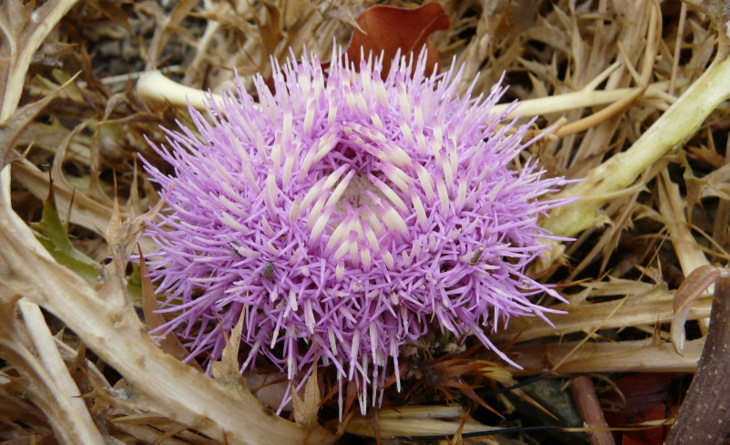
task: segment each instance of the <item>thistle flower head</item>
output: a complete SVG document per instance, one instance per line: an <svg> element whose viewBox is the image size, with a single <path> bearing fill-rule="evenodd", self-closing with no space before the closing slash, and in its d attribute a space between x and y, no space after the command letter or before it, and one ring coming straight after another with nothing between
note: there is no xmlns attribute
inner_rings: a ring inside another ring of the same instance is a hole
<svg viewBox="0 0 730 445"><path fill-rule="evenodd" d="M491 110L505 90L496 85L485 99L456 94L461 75L453 70L425 78L425 58L396 60L385 80L381 80L379 59L361 62L358 73L335 53L327 75L314 55L274 69L275 94L270 93L261 77L255 78L257 103L237 78L237 93L224 94L223 102L211 102L205 115L189 109L197 130L167 131L170 150L154 149L175 168L171 177L146 164L170 209L148 229L160 248L151 262L153 276L165 296L160 309L172 317L158 332L177 331L195 356L221 357L226 335L244 313L242 340L250 347L242 372L263 356L291 378L319 363L336 367L340 379L355 379L361 388L373 385L373 403L389 362L398 378L398 347L421 338L430 326L462 336L474 333L484 345L509 361L484 334L514 316L543 315L550 310L530 302L533 295L544 292L559 298L555 292L525 275L525 267L545 249L549 234L537 225L538 216L563 202L537 200L566 182L561 178L545 178L535 161L527 161L518 171L507 167L530 142L523 142L528 126L505 120L510 110L495 115ZM361 402L364 407L368 391L362 391Z"/></svg>

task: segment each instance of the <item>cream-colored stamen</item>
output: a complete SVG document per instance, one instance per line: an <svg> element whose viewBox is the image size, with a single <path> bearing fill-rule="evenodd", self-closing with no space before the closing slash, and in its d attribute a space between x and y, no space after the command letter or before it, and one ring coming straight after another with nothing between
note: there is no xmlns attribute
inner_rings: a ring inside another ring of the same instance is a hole
<svg viewBox="0 0 730 445"><path fill-rule="evenodd" d="M345 191L348 185L357 172L354 170L350 170L343 180L338 184L332 194L329 198L327 202L327 206L332 206L337 205L338 201Z"/></svg>

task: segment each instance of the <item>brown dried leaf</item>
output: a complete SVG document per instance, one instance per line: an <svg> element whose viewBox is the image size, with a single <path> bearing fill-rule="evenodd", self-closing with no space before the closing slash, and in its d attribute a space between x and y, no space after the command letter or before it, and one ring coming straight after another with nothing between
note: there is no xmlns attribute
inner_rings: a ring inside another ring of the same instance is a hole
<svg viewBox="0 0 730 445"><path fill-rule="evenodd" d="M671 323L671 340L676 350L680 355L684 355L685 335L685 331L684 327L693 304L704 292L708 288L717 280L721 273L718 269L710 265L706 265L697 268L689 274L677 291L674 298L674 317Z"/></svg>
<svg viewBox="0 0 730 445"><path fill-rule="evenodd" d="M142 284L142 306L146 324L151 330L165 323L164 317L155 311L157 308L157 302L154 293L154 289L149 274L145 259L140 247L139 252L140 260L139 264ZM159 340L159 344L162 350L167 352L180 360L182 360L187 357L189 353L174 333L171 333ZM196 361L189 362L198 369L202 370Z"/></svg>
<svg viewBox="0 0 730 445"><path fill-rule="evenodd" d="M13 149L21 136L26 129L51 101L57 97L64 87L73 82L73 78L62 86L42 99L24 106L20 109L16 111L0 124L0 170L6 165L19 157Z"/></svg>
<svg viewBox="0 0 730 445"><path fill-rule="evenodd" d="M658 206L670 236L671 241L685 276L689 276L691 272L700 267L708 265L709 261L691 232L691 228L686 219L686 203L680 196L679 186L670 180L668 171L665 170L657 183L658 187Z"/></svg>
<svg viewBox="0 0 730 445"><path fill-rule="evenodd" d="M293 412L295 421L305 427L311 426L316 424L321 400L317 376L317 368L315 365L312 372L306 382L302 399L296 391L292 390L293 408Z"/></svg>
<svg viewBox="0 0 730 445"><path fill-rule="evenodd" d="M709 16L715 28L722 43L721 48L727 52L723 56L728 57L727 53L729 49L728 42L730 39L730 8L728 5L726 0L684 0L688 3L697 7Z"/></svg>
<svg viewBox="0 0 730 445"><path fill-rule="evenodd" d="M730 163L728 163L701 178L688 175L684 175L687 182L688 192L692 191L692 197L696 200L714 197L724 200L730 200Z"/></svg>
<svg viewBox="0 0 730 445"><path fill-rule="evenodd" d="M658 286L647 283L638 283L632 280L623 280L613 279L609 282L597 282L585 283L589 288L586 296L593 300L608 298L608 301L591 302L571 300L571 304L560 304L553 306L554 309L565 311L564 315L550 317L553 327L539 319L525 317L512 319L507 329L498 333L492 337L493 342L508 341L516 337L521 342L554 336L563 336L573 333L603 329L618 329L649 324L670 322L674 316L672 304L673 293L664 286ZM709 316L711 303L711 297L698 300L688 313L688 319L697 319ZM615 299L614 296L621 296L626 298Z"/></svg>
<svg viewBox="0 0 730 445"><path fill-rule="evenodd" d="M164 48L175 31L179 29L179 25L187 16L198 1L194 0L185 0L176 4L171 12L158 27L148 49L148 57L146 70L152 70L156 68Z"/></svg>
<svg viewBox="0 0 730 445"><path fill-rule="evenodd" d="M704 338L686 342L685 356L679 356L669 342L655 343L653 339L649 339L615 342L589 342L535 343L513 346L509 355L525 369L509 368L513 375L520 376L540 374L552 368L554 364L562 361L560 373L616 372L694 372L704 345Z"/></svg>
<svg viewBox="0 0 730 445"><path fill-rule="evenodd" d="M26 73L34 54L57 23L78 0L62 0L47 2L35 9L36 2L26 2L19 0L8 0L0 3L0 31L5 36L0 41L0 122L4 121L16 108L22 92Z"/></svg>
<svg viewBox="0 0 730 445"><path fill-rule="evenodd" d="M69 184L58 177L53 178L57 181L54 183L57 207L62 214L66 213L73 203L73 210L70 214L72 223L78 224L96 232L102 234L107 226L112 213L112 206L105 205L81 192L77 191ZM42 171L32 163L25 158L13 163L13 178L30 191L34 195L40 199L44 199L47 194L49 185L48 174Z"/></svg>
<svg viewBox="0 0 730 445"><path fill-rule="evenodd" d="M447 406L422 406L413 405L400 407L396 409L383 409L378 411L376 420L372 420L372 415L364 416L357 415L346 425L345 432L368 437L375 437L377 428L381 437L450 435L455 434L461 429L462 434L487 431L498 428L483 425L477 422L466 413L463 408L457 405ZM467 417L466 423L462 426L463 417Z"/></svg>
<svg viewBox="0 0 730 445"><path fill-rule="evenodd" d="M242 311L236 325L231 332L229 337L221 325L219 328L223 330L226 341L226 346L224 347L220 361L216 361L212 365L213 376L218 380L224 379L232 377L243 384L243 380L240 375L239 370L238 354L241 342L240 340L245 320L245 311Z"/></svg>
<svg viewBox="0 0 730 445"><path fill-rule="evenodd" d="M79 390L71 378L65 364L60 355L50 331L38 306L26 299L22 299L18 293L11 289L0 294L0 355L25 378L20 382L28 384L22 390L22 398L35 404L47 417L53 426L56 437L63 443L75 443L104 444L103 440L79 395ZM18 317L19 311L23 317ZM6 388L1 388L4 393Z"/></svg>
<svg viewBox="0 0 730 445"><path fill-rule="evenodd" d="M353 32L347 51L348 60L359 67L362 53L366 59L371 52L375 56L384 54L381 76L385 78L390 70L391 62L399 50L402 56L410 57L413 53L417 56L425 44L427 51L427 75L433 73L435 64L439 63L439 55L435 45L427 38L430 34L438 30L449 29L449 19L441 5L432 2L415 9L407 9L380 5L369 8L360 15L357 22L359 26L364 32L357 29Z"/></svg>

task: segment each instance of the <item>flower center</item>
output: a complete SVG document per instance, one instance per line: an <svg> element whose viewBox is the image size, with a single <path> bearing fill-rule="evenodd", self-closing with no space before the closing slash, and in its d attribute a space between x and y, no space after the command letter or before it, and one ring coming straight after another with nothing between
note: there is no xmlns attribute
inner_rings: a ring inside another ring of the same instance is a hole
<svg viewBox="0 0 730 445"><path fill-rule="evenodd" d="M400 240L409 238L407 227L403 217L412 207L408 193L409 176L396 164L408 164L412 160L401 150L391 147L386 147L371 138L363 139L361 135L339 134L337 144L311 168L320 171L321 178L302 198L297 209L311 208L307 221L311 242L318 243L323 253L338 265L338 274L344 273L344 264L369 270L374 260L381 259L389 269L395 265L391 251Z"/></svg>
<svg viewBox="0 0 730 445"><path fill-rule="evenodd" d="M336 212L342 215L347 215L346 203L352 207L359 208L364 205L368 205L371 209L375 207L373 201L365 192L374 194L380 198L385 198L382 194L368 179L366 174L357 172L354 176L343 193L335 208Z"/></svg>

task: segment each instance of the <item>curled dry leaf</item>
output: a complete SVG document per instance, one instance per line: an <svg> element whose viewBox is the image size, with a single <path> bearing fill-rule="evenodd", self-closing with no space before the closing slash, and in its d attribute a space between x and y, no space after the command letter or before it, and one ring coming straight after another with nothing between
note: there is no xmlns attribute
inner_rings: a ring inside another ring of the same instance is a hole
<svg viewBox="0 0 730 445"><path fill-rule="evenodd" d="M720 270L710 265L704 265L692 271L680 286L675 295L674 300L674 317L671 323L670 334L671 332L671 340L677 353L684 356L685 334L684 325L688 318L692 305L718 278L721 274Z"/></svg>
<svg viewBox="0 0 730 445"><path fill-rule="evenodd" d="M399 50L403 54L418 54L425 44L427 50L426 75L432 74L439 59L439 55L435 45L427 38L430 34L438 30L448 29L450 22L442 6L436 3L432 2L415 9L407 9L380 5L369 8L360 15L357 21L360 29L354 30L347 51L348 60L359 67L362 53L366 58L371 51L374 56L384 52L382 76L384 80L390 69L391 62Z"/></svg>
<svg viewBox="0 0 730 445"><path fill-rule="evenodd" d="M12 149L24 131L35 119L38 116L48 103L52 101L60 90L57 91L38 101L28 104L24 106L8 117L8 119L0 124L0 168L2 168L13 160L20 158L17 152Z"/></svg>

